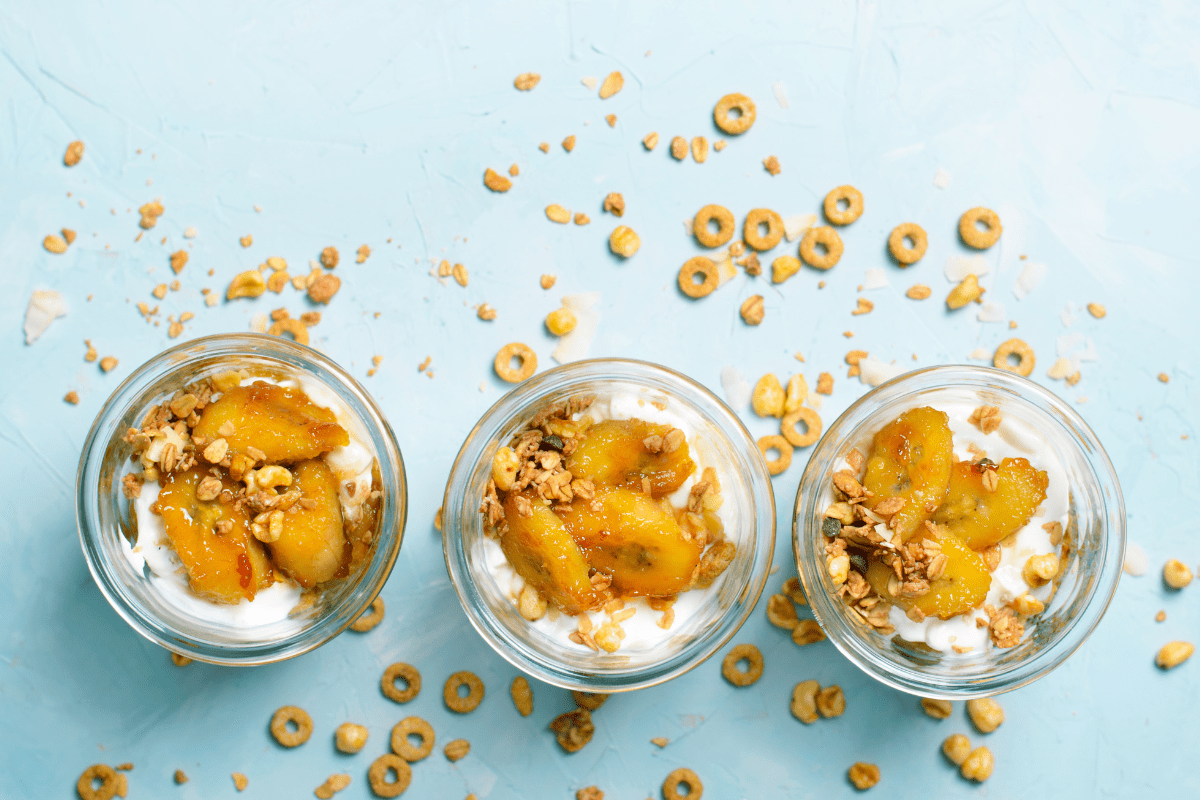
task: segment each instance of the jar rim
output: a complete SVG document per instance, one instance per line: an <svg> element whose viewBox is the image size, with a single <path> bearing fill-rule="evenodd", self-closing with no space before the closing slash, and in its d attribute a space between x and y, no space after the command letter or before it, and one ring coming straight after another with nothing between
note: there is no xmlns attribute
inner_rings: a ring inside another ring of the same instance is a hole
<svg viewBox="0 0 1200 800"><path fill-rule="evenodd" d="M775 542L775 509L772 483L752 437L735 413L706 387L684 374L654 362L623 358L592 358L559 365L517 385L488 409L469 432L452 465L444 498L442 524L443 550L452 585L472 626L498 654L526 673L555 686L574 690L612 693L635 690L659 684L691 670L720 650L746 621L765 587ZM668 659L626 672L585 673L567 664L533 656L533 648L518 647L505 627L479 595L461 530L471 512L477 512L479 499L465 496L485 448L493 442L503 427L552 394L569 395L571 385L604 378L623 380L657 390L666 386L688 393L672 395L694 410L702 409L721 421L719 432L737 453L753 453L753 459L746 458L746 468L754 473L746 478L748 526L755 539L749 570L734 602L720 615L716 632L692 637Z"/></svg>
<svg viewBox="0 0 1200 800"><path fill-rule="evenodd" d="M313 650L340 634L370 606L389 576L401 549L408 507L405 467L396 437L376 401L344 368L317 350L282 337L251 333L226 333L196 338L159 352L135 369L111 394L98 413L85 438L76 475L76 521L81 547L90 573L108 603L137 633L173 652L199 661L234 666L249 666L285 660ZM230 358L248 358L280 365L317 379L338 397L366 431L381 476L384 494L371 557L355 576L346 596L296 633L273 639L234 639L216 643L179 630L132 602L130 589L121 583L101 540L108 535L123 536L123 532L107 530L100 511L105 478L110 484L108 491L121 492L107 466L110 447L124 432L119 423L133 415L140 421L160 383L186 371L190 365Z"/></svg>
<svg viewBox="0 0 1200 800"><path fill-rule="evenodd" d="M924 697L954 700L988 696L1018 688L1041 677L1065 661L1091 635L1113 599L1120 577L1126 539L1124 502L1116 472L1098 438L1076 410L1048 389L1016 373L991 367L972 365L941 365L906 372L874 388L855 401L830 425L810 456L797 491L792 520L793 558L815 617L839 651L864 672L892 688ZM870 406L886 402L889 406L914 393L962 386L1003 392L1009 397L1054 419L1083 457L1105 508L1098 513L1101 551L1096 561L1099 566L1089 581L1087 600L1079 613L1070 618L1050 645L1011 665L981 675L972 673L955 680L930 677L917 667L897 670L894 663L876 656L877 648L845 622L841 604L833 601L824 579L824 563L816 557L817 547L806 547L806 541L820 542L817 502L836 458L867 422L865 416L857 425L849 425Z"/></svg>

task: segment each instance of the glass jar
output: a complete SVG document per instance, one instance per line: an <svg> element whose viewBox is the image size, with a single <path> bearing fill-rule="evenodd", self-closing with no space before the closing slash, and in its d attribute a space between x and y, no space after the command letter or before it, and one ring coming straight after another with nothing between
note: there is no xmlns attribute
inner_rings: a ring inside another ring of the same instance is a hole
<svg viewBox="0 0 1200 800"><path fill-rule="evenodd" d="M136 631L173 652L201 661L231 665L254 665L280 661L305 653L332 639L362 614L385 583L401 547L407 507L404 465L394 436L378 405L348 373L320 352L280 337L256 334L223 334L196 339L162 352L133 372L109 398L95 420L84 444L77 475L77 520L83 552L92 575L109 603ZM241 613L263 596L236 606L219 606L192 595L185 585L169 583L131 556L137 537L135 505L122 492L122 477L138 466L131 461L132 445L123 439L128 428L138 428L150 407L168 400L182 386L230 369L248 369L253 377L300 380L318 405L339 405L377 462L383 492L373 550L357 573L324 585L311 604L301 604L282 619L260 624L215 612L212 607Z"/></svg>
<svg viewBox="0 0 1200 800"><path fill-rule="evenodd" d="M758 448L735 414L706 388L679 373L651 363L618 359L593 359L560 366L522 382L486 412L467 437L451 470L443 506L443 548L450 577L471 624L499 654L525 673L551 684L574 690L609 693L637 689L664 682L700 664L727 643L750 614L766 582L774 544L775 512L771 483ZM592 651L536 627L520 615L509 587L488 564L506 563L495 539L487 535L480 507L491 472L493 456L545 406L586 394L601 398L630 394L647 403L662 403L694 432L688 437L698 469L712 465L720 471L726 537L738 545L734 560L710 587L680 594L679 606L688 600L688 613L678 615L670 629L643 645L633 646L628 638L615 653Z"/></svg>
<svg viewBox="0 0 1200 800"><path fill-rule="evenodd" d="M816 619L836 646L858 667L889 686L925 697L956 700L992 695L1026 685L1059 665L1081 645L1101 619L1116 589L1125 548L1125 510L1115 470L1094 433L1070 406L1045 388L1013 373L984 366L935 366L907 373L877 387L848 408L827 431L814 450L800 482L794 510L793 545L799 575ZM854 614L837 598L827 574L821 524L823 512L833 500L830 477L853 446L868 455L873 434L909 408L926 405L938 408L939 399L968 397L977 405L997 405L1003 414L1031 427L1063 466L1069 491L1067 536L1072 544L1056 591L1041 615L1031 618L1019 645L1003 649L993 646L963 654L937 651L922 643L905 642L898 634L886 635L853 621Z"/></svg>

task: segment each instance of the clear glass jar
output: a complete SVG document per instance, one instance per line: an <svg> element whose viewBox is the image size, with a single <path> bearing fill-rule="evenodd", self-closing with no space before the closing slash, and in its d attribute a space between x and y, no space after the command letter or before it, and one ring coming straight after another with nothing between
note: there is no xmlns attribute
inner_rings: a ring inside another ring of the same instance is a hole
<svg viewBox="0 0 1200 800"><path fill-rule="evenodd" d="M117 388L99 413L85 441L77 475L77 520L83 551L91 573L108 602L136 631L171 651L197 660L230 665L253 665L281 661L312 650L336 636L363 613L384 585L400 550L407 510L405 473L400 450L384 415L366 391L342 368L317 351L280 337L254 334L227 334L199 338L162 352L136 370ZM374 455L380 471L383 496L374 548L369 559L357 573L324 586L313 604L277 622L248 626L197 616L173 601L147 567L137 569L129 556L136 534L136 516L121 487L122 476L131 471L132 446L122 438L129 427L137 428L150 407L169 398L183 385L223 371L243 368L274 379L296 378L312 382L336 398L367 437L362 443Z"/></svg>
<svg viewBox="0 0 1200 800"><path fill-rule="evenodd" d="M523 672L553 685L575 690L609 693L643 688L669 680L700 664L727 643L751 612L764 587L772 558L775 524L774 497L765 464L752 438L733 412L707 389L679 373L651 363L617 359L597 359L569 363L520 383L484 414L467 437L451 470L443 506L443 547L449 574L470 622L496 651ZM707 450L701 466L721 466L723 506L732 504L734 525L726 525L726 537L738 544L734 561L707 590L694 609L686 619L678 618L661 642L642 648L622 648L613 653L596 653L539 630L521 617L509 591L487 567L487 547L499 547L487 536L480 509L494 454L544 406L588 393L602 397L629 391L648 401L662 401L695 431L691 443L703 442Z"/></svg>
<svg viewBox="0 0 1200 800"><path fill-rule="evenodd" d="M889 686L925 697L955 700L986 696L1018 688L1048 673L1074 652L1098 624L1114 594L1120 576L1125 544L1125 510L1115 470L1094 433L1068 404L1038 384L1010 372L977 366L940 366L907 373L868 392L841 415L814 449L800 483L794 508L793 545L799 575L816 619L836 646L861 669ZM961 654L940 652L920 643L905 642L897 634L885 635L859 624L833 592L826 570L820 519L832 499L831 476L847 452L856 445L866 455L873 434L909 408L926 405L938 408L938 398L971 391L981 404L994 405L1037 431L1065 469L1069 490L1067 533L1073 538L1059 587L1042 614L1034 618L1017 647Z"/></svg>

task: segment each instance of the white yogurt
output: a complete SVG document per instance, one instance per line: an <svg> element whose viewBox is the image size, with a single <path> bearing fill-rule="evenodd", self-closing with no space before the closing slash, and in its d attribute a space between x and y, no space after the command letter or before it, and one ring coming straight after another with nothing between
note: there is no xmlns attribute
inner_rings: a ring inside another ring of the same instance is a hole
<svg viewBox="0 0 1200 800"><path fill-rule="evenodd" d="M990 604L998 609L1024 592L1046 603L1052 591L1052 583L1034 589L1023 579L1022 570L1029 557L1059 552L1059 548L1051 544L1049 532L1041 526L1056 521L1066 528L1068 521L1069 490L1065 470L1051 445L1036 429L1011 415L1000 405L1002 421L998 430L986 435L968 420L974 410L981 405L994 403L970 390L947 390L922 404L947 413L952 434L955 460L967 460L975 458L968 448L972 443L997 465L1005 458L1026 458L1034 468L1044 470L1048 477L1047 496L1026 525L1008 539L1002 547L1000 564L992 574L991 586L981 607L944 621L932 615L921 622L914 622L897 606L891 606L889 620L900 637L911 642L923 642L933 649L952 654L954 647L969 648L974 652L991 647L983 604ZM869 455L873 430L856 446L865 455ZM850 469L844 459L837 468ZM981 628L976 620L985 622Z"/></svg>
<svg viewBox="0 0 1200 800"><path fill-rule="evenodd" d="M132 504L137 520L138 537L134 545L123 539L122 544L127 559L138 572L146 575L165 602L187 615L234 630L249 631L255 627L285 621L300 601L303 589L292 581L281 580L258 592L253 600L244 600L237 605L211 602L196 595L190 588L187 575L181 561L169 542L162 517L149 511L160 492L160 484L147 482ZM333 411L337 421L349 434L350 442L327 453L323 459L339 479L339 495L344 517L354 521L362 514L362 505L371 491L374 457L364 443L368 437L359 422L326 386L302 377L280 381L265 377L251 377L242 381L243 386L259 380L302 390L314 404Z"/></svg>
<svg viewBox="0 0 1200 800"><path fill-rule="evenodd" d="M696 470L668 499L677 507L686 505L690 490L706 467L713 467L722 488L724 501L716 513L723 523L727 539L736 543L736 503L727 488L727 471L708 440L696 435L694 427L671 408L673 400L659 395L641 395L628 391L597 399L575 418L587 416L595 421L637 419L653 423L670 425L684 432ZM673 637L698 611L709 594L717 589L719 579L706 589L695 589L679 594L673 606L674 620L669 630L656 625L663 613L650 607L646 597L633 597L626 600L625 608L635 608L635 614L620 624L626 634L617 653L650 649ZM526 583L513 569L496 538L487 537L484 542L484 557L487 570L500 588L515 602ZM572 648L590 653L588 648L570 641L568 637L578 629L578 618L559 613L551 606L546 616L527 624ZM602 611L587 612L594 629L607 621L608 615ZM667 407L661 410L651 400Z"/></svg>

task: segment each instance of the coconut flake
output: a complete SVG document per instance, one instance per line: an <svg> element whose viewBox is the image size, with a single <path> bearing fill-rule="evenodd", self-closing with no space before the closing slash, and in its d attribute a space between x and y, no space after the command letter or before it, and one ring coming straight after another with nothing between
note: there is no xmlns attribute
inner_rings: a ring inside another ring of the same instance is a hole
<svg viewBox="0 0 1200 800"><path fill-rule="evenodd" d="M1027 261L1013 287L1013 293L1020 300L1030 293L1044 278L1047 268L1045 264L1038 262Z"/></svg>
<svg viewBox="0 0 1200 800"><path fill-rule="evenodd" d="M591 291L563 297L562 305L574 313L577 321L576 326L572 331L560 338L558 345L551 355L556 362L563 364L587 358L598 326L599 314L595 309L601 298L600 291Z"/></svg>
<svg viewBox="0 0 1200 800"><path fill-rule="evenodd" d="M1056 352L1057 356L1065 356L1084 343L1085 337L1080 332L1060 335L1057 339Z"/></svg>
<svg viewBox="0 0 1200 800"><path fill-rule="evenodd" d="M788 98L785 84L781 81L777 81L773 83L773 92L776 99L781 108L786 109L788 108Z"/></svg>
<svg viewBox="0 0 1200 800"><path fill-rule="evenodd" d="M860 380L863 384L874 387L879 385L905 372L904 368L894 363L889 364L871 355L859 361L860 375Z"/></svg>
<svg viewBox="0 0 1200 800"><path fill-rule="evenodd" d="M871 290L883 288L889 285L885 271L880 268L870 268L865 271L865 276L863 286L864 290Z"/></svg>
<svg viewBox="0 0 1200 800"><path fill-rule="evenodd" d="M990 266L981 254L969 256L952 255L945 261L944 273L947 280L953 283L959 283L969 275L981 276L990 272Z"/></svg>
<svg viewBox="0 0 1200 800"><path fill-rule="evenodd" d="M749 404L752 390L749 382L739 371L736 367L726 366L722 369L720 379L727 403L736 412L742 411Z"/></svg>
<svg viewBox="0 0 1200 800"><path fill-rule="evenodd" d="M971 360L990 361L993 359L993 355L983 348L977 348L971 352L968 357Z"/></svg>
<svg viewBox="0 0 1200 800"><path fill-rule="evenodd" d="M267 314L260 313L253 316L250 321L250 329L252 332L265 333L267 329Z"/></svg>
<svg viewBox="0 0 1200 800"><path fill-rule="evenodd" d="M185 230L183 234L184 238L190 239L195 238L198 234L198 229L194 226L188 226Z"/></svg>
<svg viewBox="0 0 1200 800"><path fill-rule="evenodd" d="M1074 373L1070 359L1063 357L1059 357L1046 373L1048 377L1055 380L1061 380Z"/></svg>
<svg viewBox="0 0 1200 800"><path fill-rule="evenodd" d="M27 345L31 344L39 338L56 318L67 314L67 308L61 292L51 290L37 290L32 293L25 316L24 329Z"/></svg>
<svg viewBox="0 0 1200 800"><path fill-rule="evenodd" d="M1068 302L1060 313L1060 319L1064 327L1070 327L1076 320L1072 304Z"/></svg>
<svg viewBox="0 0 1200 800"><path fill-rule="evenodd" d="M940 166L936 171L933 179L933 183L936 188L945 189L951 184L952 174Z"/></svg>
<svg viewBox="0 0 1200 800"><path fill-rule="evenodd" d="M787 241L791 242L803 235L806 231L814 226L817 221L817 215L810 213L798 213L784 219L784 234Z"/></svg>
<svg viewBox="0 0 1200 800"><path fill-rule="evenodd" d="M1149 563L1147 554L1141 546L1135 542L1129 541L1126 544L1126 550L1123 562L1123 570L1127 573L1135 577L1145 575L1149 568ZM1085 398L1080 398L1081 402Z"/></svg>
<svg viewBox="0 0 1200 800"><path fill-rule="evenodd" d="M1006 318L1006 313L1005 306L999 302L990 301L983 303L977 314L978 321L986 323L996 323L1003 322Z"/></svg>
<svg viewBox="0 0 1200 800"><path fill-rule="evenodd" d="M727 254L717 262L718 278L718 287L723 285L738 274L731 257Z"/></svg>
<svg viewBox="0 0 1200 800"><path fill-rule="evenodd" d="M595 88L598 82L598 78L591 76L586 77L582 78L581 82L587 89L591 90Z"/></svg>
<svg viewBox="0 0 1200 800"><path fill-rule="evenodd" d="M1083 352L1079 353L1076 357L1081 361L1095 362L1099 360L1099 356L1097 350L1094 340L1089 336L1086 340L1086 346Z"/></svg>

